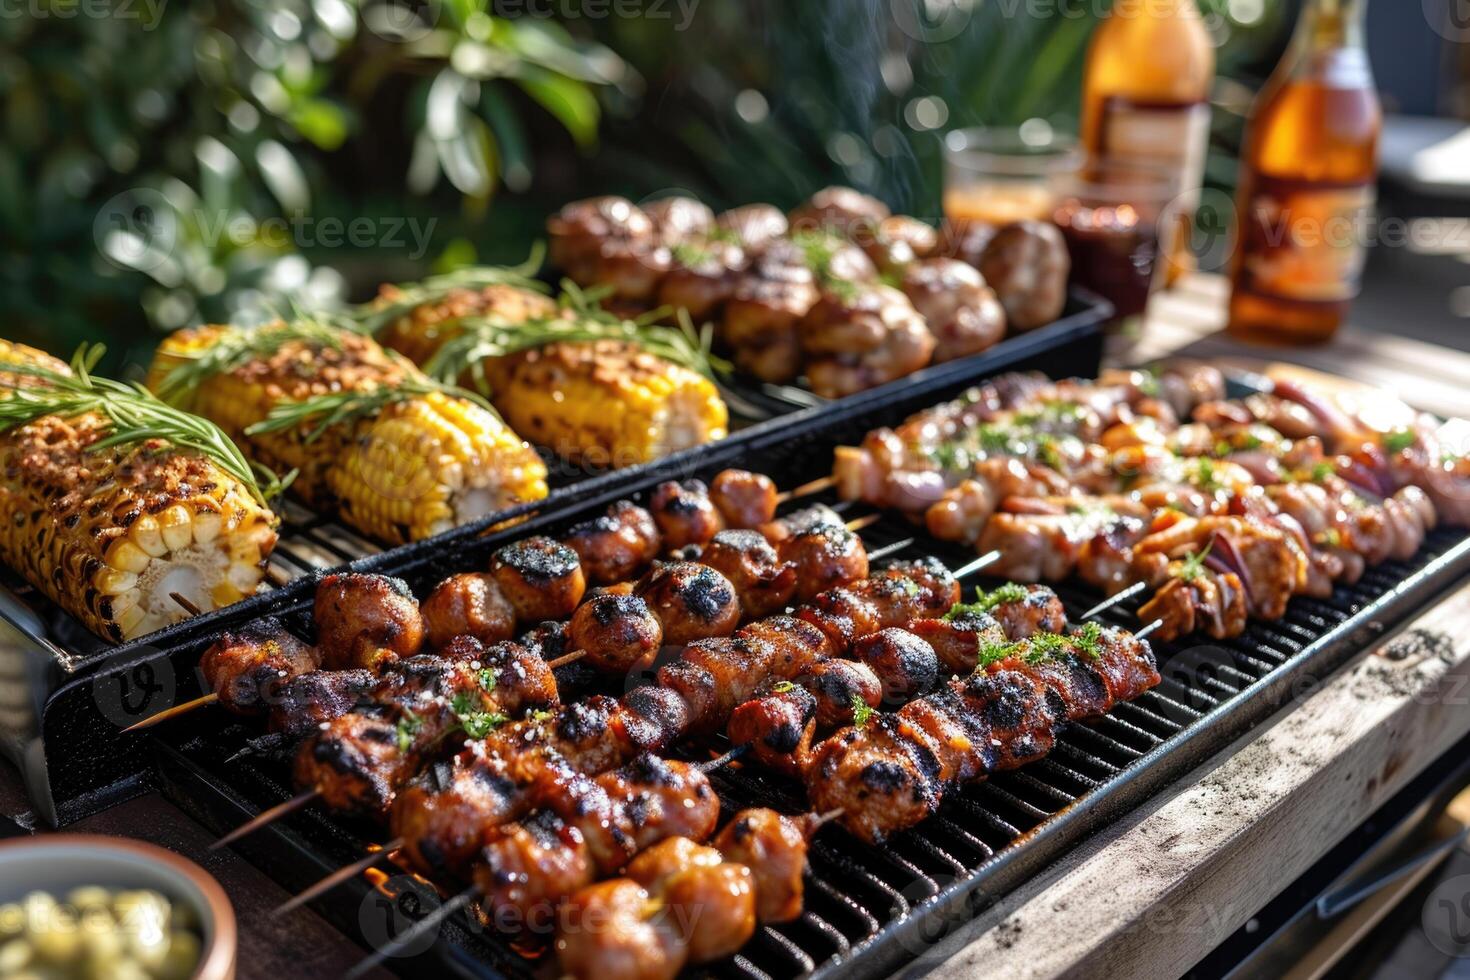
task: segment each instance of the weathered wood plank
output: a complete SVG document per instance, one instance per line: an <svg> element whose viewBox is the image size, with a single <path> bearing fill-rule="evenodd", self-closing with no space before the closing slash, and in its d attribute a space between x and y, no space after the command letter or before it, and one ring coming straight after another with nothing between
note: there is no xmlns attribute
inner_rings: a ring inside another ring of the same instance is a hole
<svg viewBox="0 0 1470 980"><path fill-rule="evenodd" d="M1177 976L1189 968L1470 729L1470 588L1469 584L1411 622L1408 627L1329 679L1311 697L1278 713L1266 730L1253 732L1146 807L1103 832L958 935L940 944L908 972L941 977L1045 977L1063 975L1151 977Z"/></svg>

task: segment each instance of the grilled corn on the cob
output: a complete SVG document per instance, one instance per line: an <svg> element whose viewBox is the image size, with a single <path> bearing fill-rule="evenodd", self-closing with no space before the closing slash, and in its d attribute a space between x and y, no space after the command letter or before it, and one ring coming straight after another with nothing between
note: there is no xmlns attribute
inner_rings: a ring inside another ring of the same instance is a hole
<svg viewBox="0 0 1470 980"><path fill-rule="evenodd" d="M547 495L546 468L539 456L495 415L471 401L442 392L416 394L393 400L375 412L317 431L319 418L282 431L246 433L279 405L342 392L375 392L426 379L416 367L385 352L374 340L341 330L331 345L308 339L288 340L272 350L202 379L182 399L184 406L215 421L259 462L280 472L298 470L292 490L314 509L337 512L347 524L392 545L421 539L525 501L541 499ZM155 358L148 383L157 390L171 371L228 338L231 328L212 326L181 331L166 339Z"/></svg>
<svg viewBox="0 0 1470 980"><path fill-rule="evenodd" d="M517 432L562 457L587 466L618 468L642 463L728 435L729 412L715 385L701 373L654 355L632 342L609 340L557 341L505 356L486 358L481 364L493 404ZM422 365L459 332L457 322L465 316L490 317L513 324L554 315L557 307L549 298L506 284L478 290L456 290L437 302L423 304L387 325L380 336L384 343Z"/></svg>
<svg viewBox="0 0 1470 980"><path fill-rule="evenodd" d="M177 449L160 439L88 453L87 448L109 434L108 419L91 412L71 418L48 415L0 434L0 558L97 634L112 641L127 640L153 631L190 615L173 594L205 612L237 601L257 590L276 539L276 517L256 500L251 490L202 454ZM66 375L68 366L38 351L0 340L0 375L7 385L31 386L34 380L4 371L5 364L26 364ZM8 388L0 388L0 400L13 396Z"/></svg>

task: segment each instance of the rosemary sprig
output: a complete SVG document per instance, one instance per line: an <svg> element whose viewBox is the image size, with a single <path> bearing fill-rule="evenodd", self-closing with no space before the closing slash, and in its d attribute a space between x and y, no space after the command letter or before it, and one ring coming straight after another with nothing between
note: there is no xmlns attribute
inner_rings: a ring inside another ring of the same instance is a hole
<svg viewBox="0 0 1470 980"><path fill-rule="evenodd" d="M307 444L314 442L333 427L376 415L389 406L421 396L438 393L457 398L466 398L495 415L494 408L478 394L429 378L408 377L401 380L391 387L381 386L354 391L335 392L298 401L282 401L273 406L265 418L245 428L245 434L252 436L291 430L316 422L304 439Z"/></svg>
<svg viewBox="0 0 1470 980"><path fill-rule="evenodd" d="M574 284L566 283L562 303L564 309L555 316L516 323L485 317L466 317L456 324L458 331L423 365L426 373L446 384L468 376L482 393L489 394L489 384L482 365L487 358L501 357L555 343L612 340L631 343L664 360L686 367L714 380L717 374L727 372L730 364L710 353L711 336L708 330L696 331L686 312L680 310L676 327L655 325L644 320L621 319L596 307L596 294L578 289Z"/></svg>
<svg viewBox="0 0 1470 980"><path fill-rule="evenodd" d="M185 406L198 387L211 378L233 370L253 360L271 355L287 344L298 341L324 348L341 348L342 334L339 328L309 317L299 317L287 321L250 328L236 327L224 332L207 348L186 359L164 376L156 387L160 398L172 405Z"/></svg>
<svg viewBox="0 0 1470 980"><path fill-rule="evenodd" d="M457 289L478 289L493 285L510 285L543 293L548 291L546 285L533 277L543 264L544 244L537 242L524 262L517 266L482 266L468 267L428 278L418 282L394 285L396 295L390 300L377 299L360 305L341 315L345 326L366 334L375 335L385 327L418 306L438 302Z"/></svg>
<svg viewBox="0 0 1470 980"><path fill-rule="evenodd" d="M97 377L92 373L105 352L104 345L82 345L73 356L70 374L23 362L0 362L6 377L0 377L0 391L10 392L0 400L0 433L47 416L72 418L91 413L101 414L109 424L110 433L86 448L92 453L123 446L133 446L156 439L209 458L247 488L262 505L286 488L292 477L281 480L266 469L248 461L229 437L214 423L171 406L141 386Z"/></svg>

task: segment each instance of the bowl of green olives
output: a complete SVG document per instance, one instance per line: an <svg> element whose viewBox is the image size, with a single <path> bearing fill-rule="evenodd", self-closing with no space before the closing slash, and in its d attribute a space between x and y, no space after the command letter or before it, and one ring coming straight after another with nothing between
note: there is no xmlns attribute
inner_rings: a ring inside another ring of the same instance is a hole
<svg viewBox="0 0 1470 980"><path fill-rule="evenodd" d="M198 866L164 849L135 841L104 836L53 834L0 842L0 976L12 980L234 980L237 939L234 914L221 886Z"/></svg>

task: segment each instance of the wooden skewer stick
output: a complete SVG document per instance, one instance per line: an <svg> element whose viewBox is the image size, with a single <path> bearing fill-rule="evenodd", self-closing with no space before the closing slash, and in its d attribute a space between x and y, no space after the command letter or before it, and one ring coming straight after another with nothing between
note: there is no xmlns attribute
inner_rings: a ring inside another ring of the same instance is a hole
<svg viewBox="0 0 1470 980"><path fill-rule="evenodd" d="M882 519L883 515L880 511L845 522L845 526L849 531L858 532L876 523Z"/></svg>
<svg viewBox="0 0 1470 980"><path fill-rule="evenodd" d="M1081 614L1080 619L1088 619L1112 607L1121 603L1147 589L1147 583L1141 581L1131 585Z"/></svg>
<svg viewBox="0 0 1470 980"><path fill-rule="evenodd" d="M355 980L367 973L384 961L411 947L424 936L438 929L450 916L472 904L479 895L479 887L473 886L448 899L444 903L390 942L376 950L345 973L346 980Z"/></svg>
<svg viewBox="0 0 1470 980"><path fill-rule="evenodd" d="M327 876L291 898L270 913L274 917L285 914L298 908L364 872L405 844L405 840L400 837L386 843L382 847L363 858Z"/></svg>
<svg viewBox="0 0 1470 980"><path fill-rule="evenodd" d="M776 498L778 505L789 500L818 493L830 488L836 484L836 478L830 475L798 486L792 490L779 493Z"/></svg>
<svg viewBox="0 0 1470 980"><path fill-rule="evenodd" d="M170 598L191 615L196 616L203 614L200 608L186 597L177 592L169 592Z"/></svg>
<svg viewBox="0 0 1470 980"><path fill-rule="evenodd" d="M122 730L124 734L148 728L174 717L187 713L203 706L217 702L219 698L218 693L212 692L163 710L141 721L135 723Z"/></svg>
<svg viewBox="0 0 1470 980"><path fill-rule="evenodd" d="M291 813L307 805L319 797L321 791L314 789L299 794L262 812L242 826L237 828L210 845L209 850L218 850Z"/></svg>
<svg viewBox="0 0 1470 980"><path fill-rule="evenodd" d="M1134 633L1134 637L1138 639L1143 639L1161 627L1164 623L1163 619L1156 619L1139 630Z"/></svg>
<svg viewBox="0 0 1470 980"><path fill-rule="evenodd" d="M963 578L975 572L985 568L999 560L1003 556L999 550L992 550L963 565L952 573L956 579Z"/></svg>
<svg viewBox="0 0 1470 980"><path fill-rule="evenodd" d="M553 659L547 662L547 668L554 670L582 659L586 654L586 650L576 650Z"/></svg>

